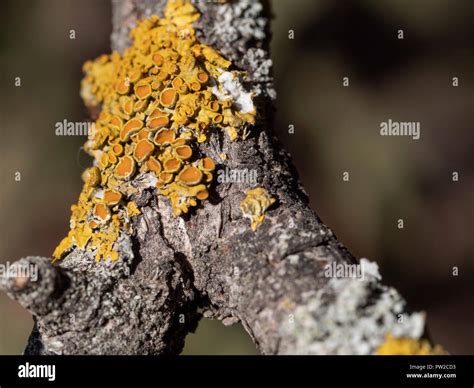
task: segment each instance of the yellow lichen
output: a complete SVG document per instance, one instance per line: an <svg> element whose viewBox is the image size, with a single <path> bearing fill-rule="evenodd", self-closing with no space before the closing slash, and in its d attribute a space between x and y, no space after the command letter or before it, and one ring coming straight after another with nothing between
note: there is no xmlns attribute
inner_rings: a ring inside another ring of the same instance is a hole
<svg viewBox="0 0 474 388"><path fill-rule="evenodd" d="M251 227L253 231L264 221L265 217L264 213L276 200L269 195L266 189L259 187L258 188L252 189L247 192L245 199L241 201L240 207L245 217L250 218L251 222Z"/></svg>
<svg viewBox="0 0 474 388"><path fill-rule="evenodd" d="M446 353L440 345L433 346L426 340L418 340L410 338L397 338L390 334L386 336L385 342L376 350L376 354L381 355L441 355Z"/></svg>
<svg viewBox="0 0 474 388"><path fill-rule="evenodd" d="M122 233L130 233L130 217L140 214L140 209L129 197L138 190L134 180L140 174L155 174L157 195L167 196L176 216L186 213L194 206L208 198L215 162L205 155L200 156L192 150L200 143L206 141L210 130L223 131L235 139L234 133L244 133L247 126L255 122L255 112L241 112L230 95L222 98L223 87L218 79L225 72L237 78L241 73L227 70L231 63L212 48L199 42L192 25L200 16L189 0L169 0L162 19L156 16L138 22L130 34L133 42L123 55L115 52L84 63L85 76L81 85L81 96L89 108L101 108L101 112L92 129L84 150L94 157L94 164L84 175L85 185L77 203L71 207L70 231L52 254L56 260L75 247L94 250L96 259L118 259L117 240ZM266 208L266 204L260 204L260 209Z"/></svg>

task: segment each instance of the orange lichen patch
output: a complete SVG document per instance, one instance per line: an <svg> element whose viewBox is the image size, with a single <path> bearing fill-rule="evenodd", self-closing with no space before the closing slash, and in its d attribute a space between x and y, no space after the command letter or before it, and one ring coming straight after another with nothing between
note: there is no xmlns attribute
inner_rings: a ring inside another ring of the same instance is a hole
<svg viewBox="0 0 474 388"><path fill-rule="evenodd" d="M171 143L173 147L179 147L185 145L186 145L186 139L182 137L179 138L175 140Z"/></svg>
<svg viewBox="0 0 474 388"><path fill-rule="evenodd" d="M89 221L88 225L91 229L95 229L99 227L100 224L93 220Z"/></svg>
<svg viewBox="0 0 474 388"><path fill-rule="evenodd" d="M141 82L134 86L134 91L136 96L140 99L144 99L150 96L152 92L152 88L149 83L145 82Z"/></svg>
<svg viewBox="0 0 474 388"><path fill-rule="evenodd" d="M215 124L221 124L223 121L223 116L220 114L216 114L212 116L212 122Z"/></svg>
<svg viewBox="0 0 474 388"><path fill-rule="evenodd" d="M244 216L251 219L251 227L253 231L264 221L265 217L264 213L276 200L270 196L264 188L258 187L259 188L252 189L248 191L245 198L240 204L240 208Z"/></svg>
<svg viewBox="0 0 474 388"><path fill-rule="evenodd" d="M121 118L117 116L113 116L110 120L109 124L111 125L109 126L116 128L116 129L120 129L122 127L123 123L122 119Z"/></svg>
<svg viewBox="0 0 474 388"><path fill-rule="evenodd" d="M126 142L131 136L132 135L138 132L143 126L143 121L139 119L135 118L133 118L126 123L120 133L120 139L122 142Z"/></svg>
<svg viewBox="0 0 474 388"><path fill-rule="evenodd" d="M134 111L137 112L143 112L146 108L148 103L149 102L145 99L137 101L134 105Z"/></svg>
<svg viewBox="0 0 474 388"><path fill-rule="evenodd" d="M190 159L193 153L191 147L190 147L187 145L183 145L175 148L175 152L177 157L182 160L186 160Z"/></svg>
<svg viewBox="0 0 474 388"><path fill-rule="evenodd" d="M53 262L59 259L73 248L74 244L71 237L71 232L64 238L63 238L53 252L52 257L53 255Z"/></svg>
<svg viewBox="0 0 474 388"><path fill-rule="evenodd" d="M178 91L180 90L180 87L184 85L184 80L180 77L175 77L172 82L172 87Z"/></svg>
<svg viewBox="0 0 474 388"><path fill-rule="evenodd" d="M165 171L170 173L174 173L180 170L182 164L180 160L176 158L172 158L165 160L165 161L163 165Z"/></svg>
<svg viewBox="0 0 474 388"><path fill-rule="evenodd" d="M93 216L100 222L106 222L110 217L110 213L106 205L102 203L97 203L94 207Z"/></svg>
<svg viewBox="0 0 474 388"><path fill-rule="evenodd" d="M433 346L426 340L418 340L410 338L397 338L390 334L385 337L385 341L376 351L376 355L440 355L447 354L440 345Z"/></svg>
<svg viewBox="0 0 474 388"><path fill-rule="evenodd" d="M209 196L209 192L207 190L203 190L199 192L196 195L197 198L202 201L202 200L206 200Z"/></svg>
<svg viewBox="0 0 474 388"><path fill-rule="evenodd" d="M129 156L123 156L125 157L121 158L115 169L115 176L120 179L127 179L131 177L135 170L135 163L133 159Z"/></svg>
<svg viewBox="0 0 474 388"><path fill-rule="evenodd" d="M229 138L233 141L237 139L238 137L238 135L237 130L233 127L227 127L227 131Z"/></svg>
<svg viewBox="0 0 474 388"><path fill-rule="evenodd" d="M101 178L100 169L95 166L90 168L87 172L87 180L86 182L89 186L94 187L100 184L101 180Z"/></svg>
<svg viewBox="0 0 474 388"><path fill-rule="evenodd" d="M122 94L127 94L130 88L130 82L127 81L129 80L124 80L117 82L115 89L117 93Z"/></svg>
<svg viewBox="0 0 474 388"><path fill-rule="evenodd" d="M200 168L204 171L209 172L213 171L215 168L215 162L210 157L206 157L202 159L201 159L199 164Z"/></svg>
<svg viewBox="0 0 474 388"><path fill-rule="evenodd" d="M193 166L187 166L180 172L177 178L177 181L187 185L192 186L197 184L201 182L203 175L201 171L197 168Z"/></svg>
<svg viewBox="0 0 474 388"><path fill-rule="evenodd" d="M172 88L165 88L160 94L160 103L165 107L169 107L167 108L174 106L178 98L178 94L176 90Z"/></svg>
<svg viewBox="0 0 474 388"><path fill-rule="evenodd" d="M153 63L157 66L161 66L162 65L164 60L162 56L158 53L155 53L152 57L152 59Z"/></svg>
<svg viewBox="0 0 474 388"><path fill-rule="evenodd" d="M159 115L161 116L156 116L151 119L147 124L147 126L151 131L155 131L161 128L165 127L169 124L169 120L167 116L165 115Z"/></svg>
<svg viewBox="0 0 474 388"><path fill-rule="evenodd" d="M203 173L204 177L204 182L207 183L211 183L213 179L213 174L209 172L206 171Z"/></svg>
<svg viewBox="0 0 474 388"><path fill-rule="evenodd" d="M134 156L137 162L141 163L147 159L151 154L154 150L155 147L153 143L148 140L144 139L144 140L139 141L136 146L134 153Z"/></svg>
<svg viewBox="0 0 474 388"><path fill-rule="evenodd" d="M122 197L122 194L118 191L111 189L107 190L106 190L104 194L104 201L107 205L112 206L117 204L121 201Z"/></svg>
<svg viewBox="0 0 474 388"><path fill-rule="evenodd" d="M161 189L164 195L166 195L170 199L173 209L174 215L178 216L184 214L188 212L190 207L195 206L197 203L195 198L199 192L206 190L206 186L203 184L192 186L185 185L177 182L172 182L165 188Z"/></svg>
<svg viewBox="0 0 474 388"><path fill-rule="evenodd" d="M173 174L165 171L164 171L160 173L159 178L160 183L167 183L171 182L174 177Z"/></svg>
<svg viewBox="0 0 474 388"><path fill-rule="evenodd" d="M175 134L174 130L163 128L157 132L154 138L154 143L159 146L168 145L175 140L175 138L176 134Z"/></svg>
<svg viewBox="0 0 474 388"><path fill-rule="evenodd" d="M116 164L118 161L118 159L115 153L111 150L110 149L107 155L108 160L111 165Z"/></svg>
<svg viewBox="0 0 474 388"><path fill-rule="evenodd" d="M205 71L201 71L199 72L198 72L196 77L199 82L203 84L204 84L209 80L209 76Z"/></svg>
<svg viewBox="0 0 474 388"><path fill-rule="evenodd" d="M214 112L218 112L220 108L220 104L216 101L210 101L208 105L208 108Z"/></svg>
<svg viewBox="0 0 474 388"><path fill-rule="evenodd" d="M146 164L148 169L153 172L158 176L162 170L162 168L161 164L155 157L151 156L148 160Z"/></svg>
<svg viewBox="0 0 474 388"><path fill-rule="evenodd" d="M74 232L73 239L76 245L81 248L84 248L92 237L92 230L88 224L83 224L82 226L77 228Z"/></svg>
<svg viewBox="0 0 474 388"><path fill-rule="evenodd" d="M133 140L138 142L142 140L149 140L150 138L150 132L145 128L144 128L140 130L136 136L135 134L136 138Z"/></svg>
<svg viewBox="0 0 474 388"><path fill-rule="evenodd" d="M84 176L85 183L77 203L71 207L70 232L54 252L54 258L59 259L75 247L93 251L97 260L105 259L116 260L119 256L119 237L133 232L129 218L140 210L130 203L130 196L135 193L145 173L155 175L157 179L155 194L167 197L176 216L186 213L199 202L207 199L213 179L214 161L199 158L191 151L208 138L210 131L226 131L228 127L236 128L237 133L244 133L243 128L255 122L255 112L245 113L234 96L220 80L240 77L243 73L229 70L231 63L212 48L200 42L191 24L199 18L199 14L189 0L169 0L162 18L155 16L137 22L137 26L131 31L132 45L121 54L114 52L84 64L85 76L81 84L81 95L88 107L101 110L84 148L94 159L94 180L87 170ZM110 212L99 217L103 208Z"/></svg>
<svg viewBox="0 0 474 388"><path fill-rule="evenodd" d="M129 217L141 214L141 212L136 203L137 202L131 201L129 202L128 202L127 206L126 206Z"/></svg>
<svg viewBox="0 0 474 388"><path fill-rule="evenodd" d="M114 144L111 149L112 153L116 156L120 156L122 155L124 151L124 147L120 144Z"/></svg>
<svg viewBox="0 0 474 388"><path fill-rule="evenodd" d="M136 82L141 78L142 74L141 70L139 69L135 69L131 71L128 76L129 80L129 82L134 83Z"/></svg>
<svg viewBox="0 0 474 388"><path fill-rule="evenodd" d="M195 91L199 91L201 88L201 84L199 82L195 81L194 81L190 83L189 86L191 89L191 90Z"/></svg>
<svg viewBox="0 0 474 388"><path fill-rule="evenodd" d="M133 112L134 103L133 99L127 96L122 96L119 101L120 101L120 105L123 111L126 115L131 115Z"/></svg>

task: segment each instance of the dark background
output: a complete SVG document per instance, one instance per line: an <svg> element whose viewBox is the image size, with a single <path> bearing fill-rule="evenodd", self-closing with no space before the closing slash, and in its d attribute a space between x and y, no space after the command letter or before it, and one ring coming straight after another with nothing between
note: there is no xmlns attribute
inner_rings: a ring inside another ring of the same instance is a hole
<svg viewBox="0 0 474 388"><path fill-rule="evenodd" d="M474 187L473 86L473 2L469 0L337 0L275 0L272 45L278 95L276 125L278 136L291 152L314 209L357 257L366 257L379 263L385 283L395 286L406 298L412 308L426 311L432 338L453 354L474 354L474 327L473 202ZM111 9L107 0L2 0L0 8L1 112L0 261L12 261L29 254L50 256L55 246L67 234L70 205L76 201L81 188L80 174L89 161L80 151L84 138L55 136L54 125L58 120L85 121L88 115L78 94L82 62L110 51ZM196 334L188 335L185 354L255 354L255 348L240 326L224 327L220 322L203 320ZM1 293L0 298L0 354L21 354L32 324L30 315ZM421 121L421 140L379 136L379 123L390 118L396 121ZM350 182L342 182L343 171L350 172ZM459 182L451 181L452 171L459 171ZM404 29L405 40L397 40L398 29ZM13 180L16 170L23 174L20 183ZM69 40L69 29L75 29L77 39ZM351 87L342 87L342 79L347 75ZM459 88L452 87L452 77L459 77ZM397 229L398 218L404 219L405 229ZM14 87L14 79L21 76L22 87ZM290 28L295 31L295 40L287 39ZM295 125L295 135L288 134L289 124ZM453 266L459 267L459 277L452 276Z"/></svg>

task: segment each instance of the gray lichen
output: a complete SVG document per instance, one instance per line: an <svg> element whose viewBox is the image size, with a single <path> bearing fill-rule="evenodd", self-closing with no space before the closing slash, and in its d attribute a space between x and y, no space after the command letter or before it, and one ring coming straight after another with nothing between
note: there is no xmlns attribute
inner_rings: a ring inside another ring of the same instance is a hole
<svg viewBox="0 0 474 388"><path fill-rule="evenodd" d="M419 339L424 331L424 313L404 313L405 302L395 289L380 284L381 277L376 264L365 259L361 259L360 264L363 269L364 278L332 278L323 289L306 292L303 297L303 302L294 311L294 318L290 321L285 321L281 328L283 335L294 336L295 341L291 348L285 349L284 353L313 354L372 354L383 342L387 333L400 337Z"/></svg>

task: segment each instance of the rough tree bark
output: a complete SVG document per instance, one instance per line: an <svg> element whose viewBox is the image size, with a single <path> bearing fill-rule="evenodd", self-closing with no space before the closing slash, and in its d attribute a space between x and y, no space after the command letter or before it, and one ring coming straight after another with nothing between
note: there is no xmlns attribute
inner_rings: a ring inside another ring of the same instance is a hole
<svg viewBox="0 0 474 388"><path fill-rule="evenodd" d="M26 349L26 354L149 354L180 353L187 333L194 330L201 315L222 320L226 324L241 322L261 352L265 354L370 354L382 344L387 333L417 339L424 335L424 316L420 313L407 313L403 299L396 291L381 284L376 264L363 259L364 279L326 277L326 264L357 263L355 259L313 212L288 155L272 134L272 113L275 96L269 53L269 29L270 7L266 1L238 0L226 3L194 1L202 16L195 26L201 40L220 51L248 74L245 86L256 94L259 119L247 140L233 142L221 134L213 133L209 141L200 145L205 153L219 161L219 168L257 169L258 185L266 188L277 201L267 212L265 221L255 232L250 229L248 219L243 218L239 206L249 183L216 184L212 198L185 218L174 218L167 200L158 199L145 189L135 198L143 213L134 219L134 237L121 243L121 261L97 264L91 256L75 250L55 266L47 258L29 257L20 260L16 266L38 265L40 278L35 283L4 277L0 283L7 292L33 314L36 323ZM129 44L128 33L137 19L162 12L166 0L113 0L113 23L112 48L121 51ZM218 157L223 152L229 156L225 161Z"/></svg>

